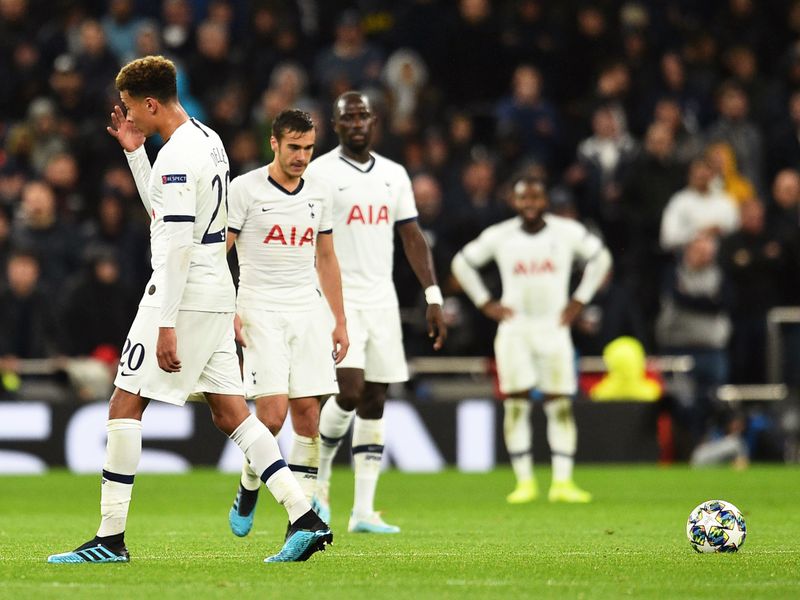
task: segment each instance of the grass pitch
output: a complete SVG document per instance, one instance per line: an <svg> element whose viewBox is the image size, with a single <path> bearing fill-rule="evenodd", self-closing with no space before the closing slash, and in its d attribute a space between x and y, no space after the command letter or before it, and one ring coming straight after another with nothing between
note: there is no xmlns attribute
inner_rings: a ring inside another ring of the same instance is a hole
<svg viewBox="0 0 800 600"><path fill-rule="evenodd" d="M800 598L800 467L756 466L740 473L732 470L616 466L577 468L576 480L596 495L592 505L550 505L546 499L549 471L540 468L537 474L544 497L529 505L508 506L503 499L513 485L510 470L470 475L450 471L433 475L413 475L390 471L382 476L377 502L387 521L403 527L397 537L346 533L347 516L352 500L352 473L341 469L334 473L332 495L334 546L305 563L268 565L261 560L280 549L286 524L284 513L262 489L254 531L246 539L235 538L228 530L227 515L236 487L236 476L201 470L182 476L144 474L138 477L126 536L133 562L120 565L47 565L46 555L70 549L92 537L98 522L99 477L53 472L43 477L0 477L0 598L136 598L198 600L204 598L394 598L673 598ZM744 512L749 532L741 552L731 555L696 555L685 538L685 523L691 509L701 501L718 498L731 501Z"/></svg>

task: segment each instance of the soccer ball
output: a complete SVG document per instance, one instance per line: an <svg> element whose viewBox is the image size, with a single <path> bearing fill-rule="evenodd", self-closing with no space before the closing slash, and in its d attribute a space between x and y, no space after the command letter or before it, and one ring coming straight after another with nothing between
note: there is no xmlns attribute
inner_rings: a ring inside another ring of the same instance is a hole
<svg viewBox="0 0 800 600"><path fill-rule="evenodd" d="M745 541L746 533L746 527L744 518L736 506L728 502L720 500L709 500L697 506L691 513L687 522L686 531L688 539L693 549L699 553L736 552Z"/></svg>

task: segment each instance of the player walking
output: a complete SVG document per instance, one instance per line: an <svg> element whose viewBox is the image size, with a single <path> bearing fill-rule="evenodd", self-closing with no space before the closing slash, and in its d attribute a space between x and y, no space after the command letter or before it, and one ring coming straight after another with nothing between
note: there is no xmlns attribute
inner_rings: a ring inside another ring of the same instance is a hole
<svg viewBox="0 0 800 600"><path fill-rule="evenodd" d="M339 268L332 240L332 194L328 182L302 176L312 156L315 139L314 125L309 114L298 110L285 110L273 120L271 143L275 158L270 164L238 177L231 182L228 249L236 242L240 273L237 309L241 324L246 397L255 399L257 416L275 436L279 434L290 406L294 435L289 464L309 501L314 498L319 460L319 416L320 398L337 392L335 365L347 355L348 344ZM231 529L238 536L246 536L252 526L260 481L256 472L245 461L236 500L228 515ZM317 285L317 273L330 310L326 309ZM331 342L330 313L336 318Z"/></svg>
<svg viewBox="0 0 800 600"><path fill-rule="evenodd" d="M397 533L400 528L385 523L374 509L374 501L384 444L383 412L388 384L408 380L397 297L392 278L395 228L400 236L405 254L425 291L429 337L434 339L434 349L440 349L447 335L442 312L442 294L437 284L430 251L416 221L417 211L408 175L402 166L373 152L371 146L376 119L366 95L349 91L336 100L333 111L333 124L339 139L339 147L313 161L308 168L308 175L322 177L333 185L334 203L333 207L334 241L340 266L351 350L337 368L340 393L323 404L320 419L320 464L318 476L318 495L321 518L330 518L329 485L332 461L355 416L352 445L355 474L355 498L348 528L352 532Z"/></svg>
<svg viewBox="0 0 800 600"><path fill-rule="evenodd" d="M141 454L141 418L150 398L181 406L193 391L204 392L216 426L241 448L251 466L288 513L292 526L281 551L265 562L303 561L333 539L330 529L316 515L282 457L274 437L255 416L250 414L244 401L234 338L235 291L226 260L227 193L229 176L228 158L218 135L188 116L177 98L175 65L164 57L152 56L135 60L122 68L115 81L128 117L116 106L108 130L124 148L143 202L151 218L151 248L153 272L125 343L109 407L108 438L101 492L101 524L95 537L75 550L50 556L48 563L129 562L124 535L134 479ZM142 146L145 137L157 133L166 141L152 167Z"/></svg>
<svg viewBox="0 0 800 600"><path fill-rule="evenodd" d="M611 265L611 256L599 239L578 222L547 214L548 197L542 180L526 177L517 181L513 189L513 203L518 216L487 228L479 237L465 246L452 261L452 271L467 295L486 316L499 322L494 345L500 388L504 396L504 438L517 481L516 489L506 498L511 503L531 502L539 495L532 467L530 411L530 394L535 388L544 394L544 409L547 419L547 438L551 450L553 479L548 498L553 502L590 502L591 494L577 487L572 479L577 433L570 398L576 391L574 354L569 327L606 277ZM503 291L501 301L493 300L477 270L493 260L498 264ZM572 297L568 298L570 276L575 259L586 261L582 278Z"/></svg>

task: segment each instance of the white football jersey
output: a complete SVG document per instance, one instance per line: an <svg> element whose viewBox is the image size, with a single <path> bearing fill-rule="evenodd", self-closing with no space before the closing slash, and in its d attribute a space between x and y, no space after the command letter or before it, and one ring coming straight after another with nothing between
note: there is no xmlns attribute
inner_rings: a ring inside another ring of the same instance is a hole
<svg viewBox="0 0 800 600"><path fill-rule="evenodd" d="M313 177L303 177L295 191L289 192L269 176L268 167L264 166L237 177L230 183L229 231L237 234L236 245L240 270L237 306L244 308L257 308L275 311L301 311L310 310L318 306L322 296L318 288L315 261L317 233L330 234L332 227L332 203L330 186L324 181Z"/></svg>
<svg viewBox="0 0 800 600"><path fill-rule="evenodd" d="M396 307L398 302L392 278L394 250L394 225L416 219L418 215L409 177L403 166L373 152L368 163L360 164L342 154L338 147L311 162L306 172L308 176L322 177L331 184L333 196L333 230L335 248L341 271L344 302L350 308L373 308Z"/></svg>
<svg viewBox="0 0 800 600"><path fill-rule="evenodd" d="M151 223L150 227L152 276L146 287L140 306L160 307L164 288L165 264L168 241L168 223L186 221L194 222L193 244L186 284L179 309L212 312L233 312L235 308L235 290L226 257L227 198L230 175L228 159L221 140L215 132L193 118L178 127L160 150L151 170L147 193L151 211Z"/></svg>
<svg viewBox="0 0 800 600"><path fill-rule="evenodd" d="M570 278L575 259L587 261L603 250L603 245L600 239L591 233L579 222L548 214L544 217L546 226L534 235L525 231L519 216L489 227L477 238L464 247L462 254L470 265L477 269L494 260L497 264L501 277L502 293L501 303L513 310L516 315L523 315L542 325L557 325L562 312L568 303Z"/></svg>

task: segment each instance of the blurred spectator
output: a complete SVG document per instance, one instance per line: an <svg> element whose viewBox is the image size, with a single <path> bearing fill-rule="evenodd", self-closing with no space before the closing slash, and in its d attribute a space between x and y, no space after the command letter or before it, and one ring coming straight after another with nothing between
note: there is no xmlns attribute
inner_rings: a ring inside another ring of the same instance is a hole
<svg viewBox="0 0 800 600"><path fill-rule="evenodd" d="M687 244L677 265L666 277L662 293L662 307L658 318L656 333L660 351L666 354L683 354L691 356L695 363L691 373L695 389L691 397L685 400L689 403L683 419L697 442L704 434L710 414L712 397L718 385L728 382L729 363L726 350L730 336L731 324L729 315L730 291L723 271L717 263L717 241L713 236L701 233Z"/></svg>
<svg viewBox="0 0 800 600"><path fill-rule="evenodd" d="M492 4L487 0L458 0L455 13L446 24L445 38L446 46L443 50L444 62L439 75L447 99L450 103L477 110L482 102L494 102L496 92L507 80L509 73L503 47L500 42L499 25L492 10ZM480 72L481 85L475 85L475 75Z"/></svg>
<svg viewBox="0 0 800 600"><path fill-rule="evenodd" d="M685 170L676 157L675 144L672 128L656 120L647 130L643 149L631 166L630 175L625 184L622 200L623 219L625 223L627 244L622 260L618 261L618 269L627 269L625 276L639 305L646 325L646 333L636 336L648 346L652 346L653 337L651 330L658 311L661 274L667 263L667 258L659 244L662 215L670 199L681 187L685 179Z"/></svg>
<svg viewBox="0 0 800 600"><path fill-rule="evenodd" d="M120 63L126 63L138 57L150 55L159 55L163 54L161 35L161 31L159 26L152 22L144 21L137 26L135 33L134 47L131 52L119 58ZM185 96L179 92L179 96L183 104Z"/></svg>
<svg viewBox="0 0 800 600"><path fill-rule="evenodd" d="M711 185L713 174L711 166L706 158L697 158L689 165L688 186L673 195L665 209L662 220L660 240L662 248L667 251L680 251L683 247L702 233L708 233L716 236L733 232L738 228L739 220L735 204L731 198L723 192L714 190Z"/></svg>
<svg viewBox="0 0 800 600"><path fill-rule="evenodd" d="M21 202L12 231L12 243L14 247L28 249L34 253L40 262L36 266L37 281L41 272L41 282L52 290L57 290L61 284L75 268L78 263L77 258L78 247L75 235L59 219L56 207L56 199L52 189L47 183L40 181L32 181L23 186Z"/></svg>
<svg viewBox="0 0 800 600"><path fill-rule="evenodd" d="M120 66L119 62L107 45L107 38L101 25L98 21L90 19L85 21L80 27L80 49L76 56L77 68L83 76L83 84L86 94L91 97L106 98L107 90L113 87L113 82Z"/></svg>
<svg viewBox="0 0 800 600"><path fill-rule="evenodd" d="M709 128L708 137L711 142L723 141L728 143L734 150L739 167L745 178L752 182L759 194L764 194L764 144L763 135L754 122L750 121L748 97L740 85L732 81L728 81L721 86L717 92L717 106L719 113L719 117Z"/></svg>
<svg viewBox="0 0 800 600"><path fill-rule="evenodd" d="M53 156L48 160L42 173L42 177L55 194L57 209L61 217L70 222L76 221L78 216L82 214L87 208L85 199L79 187L81 181L79 167L77 160L73 155L67 152L63 152Z"/></svg>
<svg viewBox="0 0 800 600"><path fill-rule="evenodd" d="M787 118L781 120L771 133L769 146L770 172L772 176L780 170L787 168L800 170L800 90L791 93L788 102L788 109L786 113ZM800 73L800 58L797 69Z"/></svg>
<svg viewBox="0 0 800 600"><path fill-rule="evenodd" d="M675 143L675 158L681 165L686 166L695 158L701 155L705 147L703 141L697 131L698 127L697 122L686 118L678 101L669 97L665 97L658 100L654 109L654 121L667 126L671 130Z"/></svg>
<svg viewBox="0 0 800 600"><path fill-rule="evenodd" d="M61 350L68 356L90 356L102 350L103 346L110 346L118 353L123 343L131 321L135 314L138 303L137 293L120 280L120 266L113 250L99 246L90 246L87 251L85 272L75 274L64 286L64 300L60 315L62 330Z"/></svg>
<svg viewBox="0 0 800 600"><path fill-rule="evenodd" d="M316 56L313 72L320 96L330 102L347 90L358 88L377 82L380 76L383 60L380 51L365 40L359 13L353 10L347 10L341 14L336 24L334 41L331 46L323 50Z"/></svg>
<svg viewBox="0 0 800 600"><path fill-rule="evenodd" d="M733 293L731 312L733 331L730 349L731 383L765 383L765 366L763 358L766 353L766 315L768 310L780 303L781 295L780 279L785 270L786 250L778 236L765 230L765 209L759 200L750 200L740 204L741 224L740 230L723 239L720 250L720 265L725 271Z"/></svg>
<svg viewBox="0 0 800 600"><path fill-rule="evenodd" d="M515 69L511 84L511 95L503 98L497 104L495 110L498 130L506 133L513 132L520 140L522 152L530 159L548 168L552 168L555 164L561 142L561 135L557 109L542 94L543 83L540 71L531 65L523 64Z"/></svg>
<svg viewBox="0 0 800 600"><path fill-rule="evenodd" d="M503 19L501 39L509 58L514 65L529 62L539 65L549 74L552 68L551 64L556 53L560 37L557 23L548 18L548 5L540 0L517 0L511 3L511 7Z"/></svg>
<svg viewBox="0 0 800 600"><path fill-rule="evenodd" d="M101 25L108 43L108 47L120 63L128 60L136 54L138 37L141 29L146 22L141 18L136 16L134 0L109 0L108 5L108 11L101 20Z"/></svg>
<svg viewBox="0 0 800 600"><path fill-rule="evenodd" d="M7 261L11 253L11 219L8 211L0 205L0 272L5 272Z"/></svg>
<svg viewBox="0 0 800 600"><path fill-rule="evenodd" d="M231 48L229 34L225 28L217 23L205 21L198 27L196 53L186 59L186 69L190 91L195 96L201 99L207 106L212 103L220 90L238 81L240 75L238 59Z"/></svg>
<svg viewBox="0 0 800 600"><path fill-rule="evenodd" d="M776 175L772 187L772 201L768 206L767 229L768 233L776 237L784 247L785 252L784 269L778 278L778 285L781 291L780 298L780 305L800 305L800 287L797 282L800 281L800 173L793 169L783 169Z"/></svg>
<svg viewBox="0 0 800 600"><path fill-rule="evenodd" d="M149 252L149 235L144 226L127 217L124 203L125 197L120 189L108 186L103 189L97 209L97 219L86 224L81 232L85 248L106 248L113 253L121 285L138 293L145 285L150 275ZM142 209L137 205L137 212Z"/></svg>
<svg viewBox="0 0 800 600"><path fill-rule="evenodd" d="M577 190L578 209L581 216L595 221L600 227L604 235L607 247L617 256L625 244L621 203L624 181L635 158L637 150L636 142L627 131L619 114L609 105L602 105L595 109L592 118L592 135L579 143L577 151L577 161L567 173L567 183Z"/></svg>
<svg viewBox="0 0 800 600"><path fill-rule="evenodd" d="M39 97L29 104L27 112L27 120L13 127L9 134L9 138L13 141L11 151L15 156L16 161L27 165L33 172L42 173L47 163L53 156L66 150L68 146L65 138L59 130L59 118L57 114L55 103L47 97Z"/></svg>
<svg viewBox="0 0 800 600"><path fill-rule="evenodd" d="M404 135L414 132L418 129L417 114L428 78L428 69L417 53L408 49L398 49L388 59L383 70L383 79L391 95L391 119L390 126L393 132L399 135Z"/></svg>
<svg viewBox="0 0 800 600"><path fill-rule="evenodd" d="M756 192L752 182L742 175L739 171L732 147L727 142L717 142L709 145L706 151L709 163L714 171L714 176L711 183L712 187L723 191L738 204L751 200L756 197Z"/></svg>
<svg viewBox="0 0 800 600"><path fill-rule="evenodd" d="M162 36L165 48L170 55L185 59L191 54L191 50L195 47L195 34L193 23L192 4L187 0L164 0L162 4Z"/></svg>
<svg viewBox="0 0 800 600"><path fill-rule="evenodd" d="M0 359L3 364L0 369L14 372L18 370L17 359L43 358L55 355L57 340L57 328L52 309L53 304L51 295L40 285L39 273L39 262L35 255L27 251L17 250L10 255L6 267L6 286L0 289L0 329L3 333L0 337Z"/></svg>

